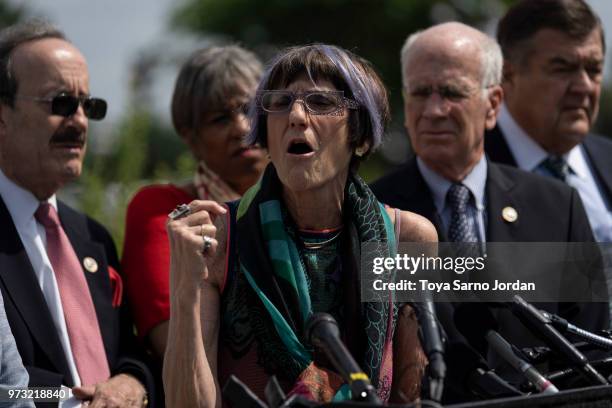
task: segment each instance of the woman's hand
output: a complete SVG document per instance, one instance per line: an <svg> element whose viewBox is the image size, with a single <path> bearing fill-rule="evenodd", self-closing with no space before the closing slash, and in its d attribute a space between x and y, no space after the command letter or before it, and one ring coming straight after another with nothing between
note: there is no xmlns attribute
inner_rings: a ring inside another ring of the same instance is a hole
<svg viewBox="0 0 612 408"><path fill-rule="evenodd" d="M217 379L217 350L219 327L220 287L225 267L226 230L224 217L217 217L228 212L224 207L213 201L196 201L190 202L188 214L170 218L167 225L171 253L170 272L170 318L167 331L168 335L163 368L163 377L167 406L175 407L221 407L221 394Z"/></svg>
<svg viewBox="0 0 612 408"><path fill-rule="evenodd" d="M174 288L193 287L198 287L202 281L209 278L208 267L210 260L215 258L219 244L216 238L217 229L213 222L217 216L226 214L227 210L215 201L208 201L194 200L188 206L190 211L185 215L174 217L169 217L167 224L167 230L170 244L171 256L171 283Z"/></svg>

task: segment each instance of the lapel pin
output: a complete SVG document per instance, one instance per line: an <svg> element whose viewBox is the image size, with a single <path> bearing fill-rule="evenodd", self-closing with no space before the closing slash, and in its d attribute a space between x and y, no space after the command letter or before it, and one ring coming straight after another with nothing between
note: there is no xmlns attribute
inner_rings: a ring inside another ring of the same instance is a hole
<svg viewBox="0 0 612 408"><path fill-rule="evenodd" d="M512 206L508 206L503 208L502 213L502 218L507 222L511 223L515 222L518 218L518 213L515 208L511 207Z"/></svg>
<svg viewBox="0 0 612 408"><path fill-rule="evenodd" d="M90 257L85 257L83 260L83 265L88 272L92 273L96 273L98 270L98 264L96 260L94 258Z"/></svg>

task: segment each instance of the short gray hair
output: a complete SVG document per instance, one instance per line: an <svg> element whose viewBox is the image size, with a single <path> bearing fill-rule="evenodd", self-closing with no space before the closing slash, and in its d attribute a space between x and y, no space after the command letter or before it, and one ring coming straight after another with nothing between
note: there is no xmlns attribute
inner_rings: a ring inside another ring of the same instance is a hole
<svg viewBox="0 0 612 408"><path fill-rule="evenodd" d="M483 38L479 45L480 47L481 69L481 87L486 88L491 86L500 84L502 80L503 58L500 46L493 38L483 33ZM410 54L416 41L424 31L417 31L409 36L406 40L402 48L401 53L402 82L405 87L406 84L406 68L409 62Z"/></svg>
<svg viewBox="0 0 612 408"><path fill-rule="evenodd" d="M69 42L64 33L55 26L46 20L35 19L32 19L9 26L0 32L0 101L13 108L18 88L18 83L12 70L12 54L15 49L21 45L28 42L49 38L57 38Z"/></svg>
<svg viewBox="0 0 612 408"><path fill-rule="evenodd" d="M177 78L172 99L171 111L173 124L177 133L181 134L186 130L198 130L201 126L202 113L225 109L229 97L241 94L245 88L255 89L262 75L263 67L258 58L252 53L236 45L220 47L216 46L200 49L194 52L183 65Z"/></svg>

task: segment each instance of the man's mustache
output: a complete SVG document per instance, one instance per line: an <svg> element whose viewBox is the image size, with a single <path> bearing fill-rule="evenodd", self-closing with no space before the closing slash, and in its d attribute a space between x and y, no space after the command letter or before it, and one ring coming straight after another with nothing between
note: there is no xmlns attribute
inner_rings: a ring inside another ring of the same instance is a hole
<svg viewBox="0 0 612 408"><path fill-rule="evenodd" d="M78 130L72 127L68 127L68 128L57 131L51 138L50 143L56 143L60 144L62 143L85 144L85 133Z"/></svg>

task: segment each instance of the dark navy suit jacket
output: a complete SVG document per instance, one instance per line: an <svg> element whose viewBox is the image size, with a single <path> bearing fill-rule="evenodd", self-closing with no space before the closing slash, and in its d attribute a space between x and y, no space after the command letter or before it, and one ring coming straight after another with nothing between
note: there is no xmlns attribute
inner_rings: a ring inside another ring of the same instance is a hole
<svg viewBox="0 0 612 408"><path fill-rule="evenodd" d="M596 134L589 134L582 143L585 152L590 165L594 171L594 175L603 190L608 203L612 203L612 140ZM491 161L516 167L517 163L510 150L503 134L498 125L495 128L485 133L485 151Z"/></svg>
<svg viewBox="0 0 612 408"><path fill-rule="evenodd" d="M486 236L488 242L595 242L583 205L577 191L556 180L522 171L512 167L489 162L485 191L486 213ZM370 187L381 202L402 210L412 211L429 219L436 227L440 241L446 241L446 233L433 201L431 193L413 157L405 165L381 178ZM574 303L566 302L541 305L551 312L561 315L578 326L594 332L609 327L609 311L607 303ZM541 345L507 309L495 309L493 313L499 325L499 331L510 341L521 346L532 345ZM451 342L467 342L455 325L453 316L456 305L445 303L436 303L437 314ZM465 385L447 381L445 403L459 402L470 398L464 392ZM519 215L515 222L506 222L502 216L502 208L512 206ZM475 347L485 357L488 350ZM450 363L463 360L447 356ZM459 367L449 367L449 372L456 371Z"/></svg>
<svg viewBox="0 0 612 408"><path fill-rule="evenodd" d="M30 386L58 387L62 384L71 388L74 384L62 346L44 297L25 249L4 201L0 198L0 283L7 317L21 357L30 377ZM112 374L129 373L139 379L146 388L150 398L154 397L154 380L147 365L146 358L137 348L125 298L121 307L112 307L113 292L109 275L109 266L119 271L119 262L113 241L107 230L89 217L72 209L58 200L58 212L63 227L81 263L86 256L96 260L99 269L94 273L84 271L96 312L109 365Z"/></svg>

